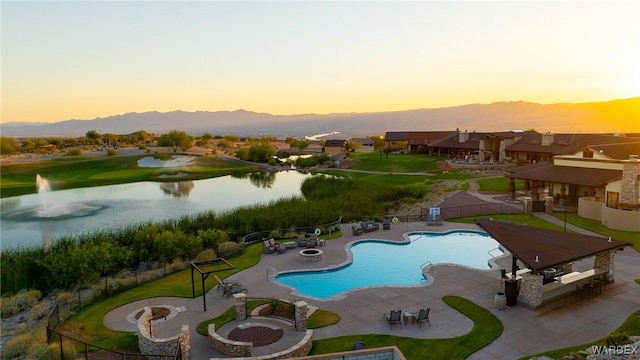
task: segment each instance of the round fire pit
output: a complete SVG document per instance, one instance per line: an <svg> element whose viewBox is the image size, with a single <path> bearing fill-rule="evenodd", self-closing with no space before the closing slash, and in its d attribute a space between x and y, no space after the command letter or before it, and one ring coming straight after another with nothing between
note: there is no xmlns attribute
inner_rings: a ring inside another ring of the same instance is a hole
<svg viewBox="0 0 640 360"><path fill-rule="evenodd" d="M313 262L322 260L323 256L323 251L319 249L311 248L309 249L304 249L299 251L299 254L304 261Z"/></svg>

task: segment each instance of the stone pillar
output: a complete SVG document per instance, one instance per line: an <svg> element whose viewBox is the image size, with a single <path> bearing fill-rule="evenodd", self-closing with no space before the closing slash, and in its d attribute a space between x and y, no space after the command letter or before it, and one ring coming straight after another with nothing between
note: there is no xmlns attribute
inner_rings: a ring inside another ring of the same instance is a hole
<svg viewBox="0 0 640 360"><path fill-rule="evenodd" d="M607 283L614 283L613 270L613 258L614 254L610 252L605 252L607 253L602 253L597 255L595 259L593 269L602 269L607 271L606 275Z"/></svg>
<svg viewBox="0 0 640 360"><path fill-rule="evenodd" d="M545 198L545 213L549 214L553 214L554 200L552 196L548 196L546 197Z"/></svg>
<svg viewBox="0 0 640 360"><path fill-rule="evenodd" d="M530 197L525 197L523 200L523 213L526 214L532 214L532 198Z"/></svg>
<svg viewBox="0 0 640 360"><path fill-rule="evenodd" d="M233 294L233 296L235 300L235 304L236 314L235 319L238 321L243 321L247 319L246 295L246 294L241 292L239 293Z"/></svg>
<svg viewBox="0 0 640 360"><path fill-rule="evenodd" d="M180 350L182 354L182 355L181 359L186 360L190 359L190 337L189 326L187 325L183 325L181 329L182 335L182 339L180 345Z"/></svg>
<svg viewBox="0 0 640 360"><path fill-rule="evenodd" d="M518 301L523 304L533 309L542 304L543 290L543 274L535 274L530 272L523 274L523 277L521 281L519 294L518 297Z"/></svg>
<svg viewBox="0 0 640 360"><path fill-rule="evenodd" d="M294 303L295 309L295 327L297 331L307 331L307 314L308 304L304 301L301 300Z"/></svg>

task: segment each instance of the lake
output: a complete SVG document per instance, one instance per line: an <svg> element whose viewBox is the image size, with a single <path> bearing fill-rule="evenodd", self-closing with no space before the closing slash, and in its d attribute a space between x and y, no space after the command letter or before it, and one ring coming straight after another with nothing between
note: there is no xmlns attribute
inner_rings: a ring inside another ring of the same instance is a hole
<svg viewBox="0 0 640 360"><path fill-rule="evenodd" d="M24 246L43 245L62 236L84 234L106 229L114 229L143 222L175 219L208 211L225 211L241 206L265 203L285 197L301 196L301 182L311 175L293 171L274 173L253 173L243 178L228 176L195 181L155 182L143 182L55 191L55 189L39 193L0 199L1 218L0 237L0 249L14 248Z"/></svg>

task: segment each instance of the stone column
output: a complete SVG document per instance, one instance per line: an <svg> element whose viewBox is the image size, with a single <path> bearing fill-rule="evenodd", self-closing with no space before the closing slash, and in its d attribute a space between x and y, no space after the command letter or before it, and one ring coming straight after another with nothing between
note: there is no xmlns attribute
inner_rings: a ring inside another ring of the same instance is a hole
<svg viewBox="0 0 640 360"><path fill-rule="evenodd" d="M180 350L182 354L182 355L181 359L186 360L190 359L190 337L189 326L187 325L183 325L181 329L182 335L182 337L180 345Z"/></svg>
<svg viewBox="0 0 640 360"><path fill-rule="evenodd" d="M531 214L532 212L532 201L533 201L531 197L525 197L523 200L523 213L526 214Z"/></svg>
<svg viewBox="0 0 640 360"><path fill-rule="evenodd" d="M234 318L238 321L243 321L247 319L246 295L246 294L241 292L239 293L233 294L235 301L236 317Z"/></svg>
<svg viewBox="0 0 640 360"><path fill-rule="evenodd" d="M307 331L307 314L308 304L304 301L301 300L294 303L295 309L295 327L297 331Z"/></svg>
<svg viewBox="0 0 640 360"><path fill-rule="evenodd" d="M607 283L614 283L613 270L613 258L614 254L611 252L605 252L607 253L598 254L595 259L593 269L602 269L607 271L606 275Z"/></svg>
<svg viewBox="0 0 640 360"><path fill-rule="evenodd" d="M552 196L548 196L546 197L545 198L545 213L549 214L553 214L554 200Z"/></svg>
<svg viewBox="0 0 640 360"><path fill-rule="evenodd" d="M542 304L543 288L543 274L525 273L521 281L518 299L519 302L533 309Z"/></svg>

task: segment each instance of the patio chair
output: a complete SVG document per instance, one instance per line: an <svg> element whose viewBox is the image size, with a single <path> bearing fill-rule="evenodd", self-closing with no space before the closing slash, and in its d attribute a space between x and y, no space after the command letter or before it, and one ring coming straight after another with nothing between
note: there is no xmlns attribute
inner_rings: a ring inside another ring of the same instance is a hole
<svg viewBox="0 0 640 360"><path fill-rule="evenodd" d="M226 293L227 297L227 298L233 294L240 292L248 292L248 290L242 287L242 285L238 282L231 282L223 281L216 275L214 275L214 277L218 283L218 287L224 288L223 289L223 297Z"/></svg>
<svg viewBox="0 0 640 360"><path fill-rule="evenodd" d="M420 328L421 326L421 322L426 321L430 328L430 323L429 318L430 308L425 308L427 309L421 309L417 312L406 312L405 315L405 325L408 319L408 318L412 318L412 324L415 320L418 324Z"/></svg>
<svg viewBox="0 0 640 360"><path fill-rule="evenodd" d="M384 316L389 324L391 329L393 324L400 324L401 328L402 328L401 314L402 314L401 310L393 310L388 314L384 314Z"/></svg>
<svg viewBox="0 0 640 360"><path fill-rule="evenodd" d="M297 247L305 247L307 246L307 242L306 238L304 234L298 234L297 239Z"/></svg>
<svg viewBox="0 0 640 360"><path fill-rule="evenodd" d="M271 239L265 240L263 240L263 251L261 251L265 254L270 254L275 252L276 250L276 246L275 241L272 237Z"/></svg>
<svg viewBox="0 0 640 360"><path fill-rule="evenodd" d="M312 234L311 233L310 238L307 242L307 243L306 247L309 248L317 247L318 245L318 237L316 234Z"/></svg>

